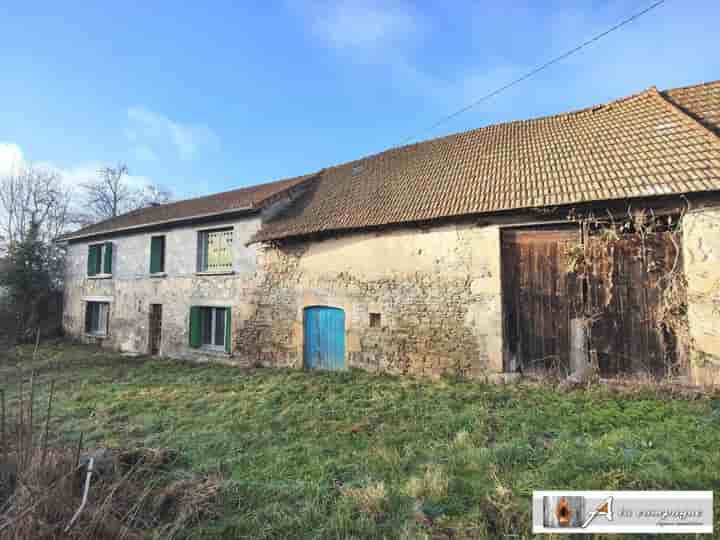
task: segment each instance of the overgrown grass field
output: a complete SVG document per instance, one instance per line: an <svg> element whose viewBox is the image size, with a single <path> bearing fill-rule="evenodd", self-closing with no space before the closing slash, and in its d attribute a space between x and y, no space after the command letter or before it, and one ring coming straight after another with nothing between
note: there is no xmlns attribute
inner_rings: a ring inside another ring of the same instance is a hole
<svg viewBox="0 0 720 540"><path fill-rule="evenodd" d="M48 380L56 380L53 430L75 442L83 432L85 447L165 447L179 450L184 466L198 472L220 472L224 478L222 517L187 532L194 538L530 538L532 493L536 489L706 489L715 490L715 523L720 522L720 399L685 399L647 390L622 395L604 388L565 391L535 384L495 386L460 380L423 381L351 371L330 373L264 369L251 371L216 365L196 365L161 359L134 359L79 346L58 345L41 348L34 363L31 348L20 349L16 360L26 374L35 369L39 411ZM12 396L18 368L0 363L0 384Z"/></svg>

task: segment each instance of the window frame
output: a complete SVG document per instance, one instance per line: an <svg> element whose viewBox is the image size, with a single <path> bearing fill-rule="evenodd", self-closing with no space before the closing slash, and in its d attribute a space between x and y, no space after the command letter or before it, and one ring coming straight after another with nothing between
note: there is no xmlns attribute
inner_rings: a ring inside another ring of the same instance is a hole
<svg viewBox="0 0 720 540"><path fill-rule="evenodd" d="M199 306L200 310L200 322L201 326L200 333L200 348L205 349L224 352L226 348L227 316L228 307L208 306ZM206 313L210 313L210 331L209 333L210 343L205 342L205 330ZM217 343L217 332L219 313L222 313L222 343Z"/></svg>
<svg viewBox="0 0 720 540"><path fill-rule="evenodd" d="M166 235L152 235L150 238L150 267L149 272L151 276L162 276L166 275L166 256L167 242ZM153 241L158 240L160 241L160 251L159 260L160 269L156 271L153 271Z"/></svg>
<svg viewBox="0 0 720 540"><path fill-rule="evenodd" d="M109 324L110 302L96 301L87 300L85 308L85 334L94 337L107 337L109 334ZM94 317L92 312L97 305L97 314L96 318L97 328L93 330L93 321Z"/></svg>
<svg viewBox="0 0 720 540"><path fill-rule="evenodd" d="M234 270L234 253L233 251L235 239L235 233L234 226L226 226L209 229L205 229L197 231L197 250L196 273L208 275L217 274L231 274ZM230 233L229 243L227 242L226 247L229 251L229 262L226 266L214 269L211 269L208 260L208 246L211 234L226 233Z"/></svg>
<svg viewBox="0 0 720 540"><path fill-rule="evenodd" d="M87 277L93 279L99 279L112 277L113 273L113 264L114 250L110 241L90 243L88 244L87 261L89 267L90 251L96 248L95 270L93 273L87 272L88 268L86 268ZM110 249L110 272L105 272L106 264L107 250Z"/></svg>

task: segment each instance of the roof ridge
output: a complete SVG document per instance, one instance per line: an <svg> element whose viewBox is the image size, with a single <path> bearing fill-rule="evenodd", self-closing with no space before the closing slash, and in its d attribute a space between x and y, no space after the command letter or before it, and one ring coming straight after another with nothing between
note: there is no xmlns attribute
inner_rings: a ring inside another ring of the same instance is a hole
<svg viewBox="0 0 720 540"><path fill-rule="evenodd" d="M662 94L670 92L686 90L693 88L699 88L716 84L720 84L720 79L715 79L717 80L708 81L700 83L665 89L661 91Z"/></svg>
<svg viewBox="0 0 720 540"><path fill-rule="evenodd" d="M277 184L312 176L318 173L314 172L312 173L299 175L266 182L232 189L218 192L214 192L206 195L202 195L194 197L190 197L162 204L162 206L166 206L197 200L214 197L247 190L252 190L274 184ZM148 207L144 207L136 210L144 210Z"/></svg>
<svg viewBox="0 0 720 540"><path fill-rule="evenodd" d="M656 97L662 104L680 118L687 124L700 132L714 144L720 147L720 137L684 110L661 92L654 87L652 87L653 90L652 95Z"/></svg>
<svg viewBox="0 0 720 540"><path fill-rule="evenodd" d="M527 118L494 123L479 127L453 133L439 137L431 138L399 146L392 147L351 160L328 166L314 174L319 174L328 169L334 169L351 165L358 162L372 159L428 143L435 143L500 126L509 126L577 116L613 107L622 103L646 96L653 89L657 92L657 87L653 86L640 92L621 97L602 103L588 106L578 109L540 116L532 118Z"/></svg>

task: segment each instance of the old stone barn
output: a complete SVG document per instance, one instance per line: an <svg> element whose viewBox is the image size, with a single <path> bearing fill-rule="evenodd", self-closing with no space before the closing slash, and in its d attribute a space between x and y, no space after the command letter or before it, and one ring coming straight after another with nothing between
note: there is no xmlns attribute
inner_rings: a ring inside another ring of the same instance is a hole
<svg viewBox="0 0 720 540"><path fill-rule="evenodd" d="M448 374L494 379L517 373L567 373L592 363L606 376L638 372L685 377L699 384L720 384L720 95L720 81L659 92L656 88L600 106L544 118L500 124L390 150L302 177L139 210L66 235L69 248L64 324L69 335L126 351L261 365L332 369L358 367L373 371L429 376Z"/></svg>

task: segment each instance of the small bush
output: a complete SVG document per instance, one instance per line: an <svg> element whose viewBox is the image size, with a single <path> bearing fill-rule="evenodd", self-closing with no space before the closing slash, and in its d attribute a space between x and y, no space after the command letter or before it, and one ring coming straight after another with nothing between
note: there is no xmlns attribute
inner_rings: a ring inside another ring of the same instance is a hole
<svg viewBox="0 0 720 540"><path fill-rule="evenodd" d="M420 477L411 477L405 487L406 493L412 497L423 500L437 500L446 496L448 492L449 480L445 468L440 465L435 464L431 464L426 467L424 475Z"/></svg>
<svg viewBox="0 0 720 540"><path fill-rule="evenodd" d="M383 515L387 503L385 486L383 482L376 482L363 487L344 487L342 490L342 495L351 499L358 508L362 512L377 520Z"/></svg>

